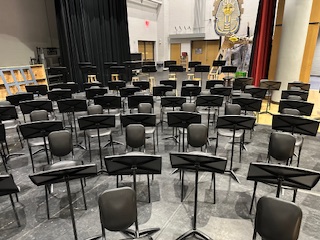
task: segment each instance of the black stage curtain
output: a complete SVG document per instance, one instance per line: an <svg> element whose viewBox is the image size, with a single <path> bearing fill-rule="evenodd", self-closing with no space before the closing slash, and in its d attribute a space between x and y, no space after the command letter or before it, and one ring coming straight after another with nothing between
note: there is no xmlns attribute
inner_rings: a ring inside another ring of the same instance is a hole
<svg viewBox="0 0 320 240"><path fill-rule="evenodd" d="M83 82L87 81L82 73L79 63L88 62L97 67L97 79L106 85L109 78L105 73L104 62L116 62L121 65L124 61L130 60L130 52L127 13L127 7L126 0L55 0L56 13L62 61L62 64L68 68L70 75L70 81L78 82L82 90Z"/></svg>

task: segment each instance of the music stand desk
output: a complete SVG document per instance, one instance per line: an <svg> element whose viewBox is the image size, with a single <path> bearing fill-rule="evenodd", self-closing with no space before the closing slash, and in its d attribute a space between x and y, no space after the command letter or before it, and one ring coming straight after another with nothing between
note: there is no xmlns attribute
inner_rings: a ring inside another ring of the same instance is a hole
<svg viewBox="0 0 320 240"><path fill-rule="evenodd" d="M264 99L268 90L267 88L255 87L251 87L253 88L245 88L244 91L245 93L249 93L253 96L251 97L257 98Z"/></svg>
<svg viewBox="0 0 320 240"><path fill-rule="evenodd" d="M136 179L136 175L146 174L148 181L148 187L149 203L151 202L150 195L150 189L149 174L161 174L162 162L162 157L159 155L150 155L138 152L132 152L124 155L106 156L104 159L107 171L111 175L117 175L117 186L118 184L118 175L133 175L133 184L135 192L137 192ZM129 235L134 237L138 235L139 236L148 236L160 230L160 228L153 228L144 230L138 232L138 234L129 229L124 232ZM135 228L138 229L138 223Z"/></svg>
<svg viewBox="0 0 320 240"><path fill-rule="evenodd" d="M199 86L182 86L181 89L181 96L189 96L190 103L191 101L192 96L197 96L199 95L201 91L201 87Z"/></svg>
<svg viewBox="0 0 320 240"><path fill-rule="evenodd" d="M233 170L233 158L234 152L235 136L236 130L252 130L255 124L256 118L252 116L234 115L225 115L223 116L219 116L217 122L216 128L219 129L228 129L233 130L232 137L232 146L230 163L230 167L228 171L234 178L237 182L240 182L238 178L235 174ZM241 140L240 142L240 161L241 159L241 153L242 149ZM218 142L218 137L216 143L215 154L216 154ZM217 138L219 134L217 132Z"/></svg>
<svg viewBox="0 0 320 240"><path fill-rule="evenodd" d="M78 118L79 128L81 130L97 130L98 141L99 151L100 160L100 164L101 170L103 167L103 163L101 145L100 129L108 129L114 127L115 127L115 115L105 114L94 114L96 115L91 115L80 117ZM112 147L113 151L113 155L114 153L114 149L112 139L112 135L110 131L110 143ZM90 154L90 162L91 160L91 152Z"/></svg>
<svg viewBox="0 0 320 240"><path fill-rule="evenodd" d="M288 98L290 95L299 96L302 100L307 101L309 92L308 91L296 90L283 90L281 94L281 99L288 99Z"/></svg>
<svg viewBox="0 0 320 240"><path fill-rule="evenodd" d="M166 85L162 85L164 86L154 86L152 91L153 95L154 96L158 96L162 97L165 96L166 92L171 91L174 89L172 86Z"/></svg>
<svg viewBox="0 0 320 240"><path fill-rule="evenodd" d="M282 185L288 187L295 189L295 193L293 198L294 202L297 194L297 189L302 189L311 190L318 182L320 178L320 172L294 167L284 165L263 163L250 163L247 180L251 180L255 182L254 187L250 209L250 213L251 213L255 196L257 186L257 182L260 182L268 184L273 184L277 185L277 192L276 197L279 198Z"/></svg>
<svg viewBox="0 0 320 240"><path fill-rule="evenodd" d="M204 239L212 239L206 235L198 230L196 226L197 222L197 213L198 191L198 177L199 171L202 171L214 173L224 173L226 168L227 160L223 158L217 157L213 155L201 152L192 152L188 153L170 153L170 159L172 168L177 168L181 170L190 170L195 171L195 184L194 205L193 228L176 239L179 240L186 239L187 237L196 235ZM214 185L214 196L215 194L215 183ZM182 185L183 183L183 178L182 180ZM183 184L182 186L182 191L183 189ZM183 192L180 193L183 194Z"/></svg>
<svg viewBox="0 0 320 240"><path fill-rule="evenodd" d="M314 105L315 104L304 101L293 100L285 99L281 99L279 103L279 107L278 112L281 113L284 108L287 108L296 109L300 111L301 115L310 116L311 116L313 109Z"/></svg>
<svg viewBox="0 0 320 240"><path fill-rule="evenodd" d="M181 128L183 129L182 134L183 134L182 139L182 150L185 151L185 139L184 141L185 135L185 130L190 124L195 123L201 123L201 114L193 112L189 112L181 111L180 112L176 111L172 111L167 113L168 125L171 127ZM179 143L179 147L180 149L180 145Z"/></svg>
<svg viewBox="0 0 320 240"><path fill-rule="evenodd" d="M81 165L52 170L44 171L30 175L28 176L34 184L38 186L54 184L55 183L65 182L66 183L69 205L71 218L73 227L73 231L75 239L78 239L75 221L74 216L73 207L70 188L69 181L71 180L78 179L95 176L97 175L97 166L94 164L87 164L85 165Z"/></svg>
<svg viewBox="0 0 320 240"><path fill-rule="evenodd" d="M270 95L268 99L267 106L266 105L266 110L264 112L260 112L263 114L265 113L273 115L269 111L270 107L273 93L274 90L279 90L281 86L281 82L279 81L265 80L261 80L260 83L260 87L263 88L267 88Z"/></svg>

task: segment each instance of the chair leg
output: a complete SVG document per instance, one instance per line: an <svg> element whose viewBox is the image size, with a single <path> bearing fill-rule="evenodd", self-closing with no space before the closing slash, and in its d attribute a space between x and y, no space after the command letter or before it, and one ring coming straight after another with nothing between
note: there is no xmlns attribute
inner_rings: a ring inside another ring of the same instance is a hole
<svg viewBox="0 0 320 240"><path fill-rule="evenodd" d="M35 173L35 169L34 164L32 151L30 146L28 146L28 148L30 156L32 167L33 173Z"/></svg>
<svg viewBox="0 0 320 240"><path fill-rule="evenodd" d="M15 194L17 203L18 202L19 202L18 194L16 192Z"/></svg>
<svg viewBox="0 0 320 240"><path fill-rule="evenodd" d="M25 147L23 145L23 141L19 130L18 127L16 129L19 139L21 146L21 148Z"/></svg>
<svg viewBox="0 0 320 240"><path fill-rule="evenodd" d="M48 198L49 186L51 185L45 185L45 193L46 203L47 215L47 219L50 219L50 214L49 207Z"/></svg>
<svg viewBox="0 0 320 240"><path fill-rule="evenodd" d="M156 153L156 149L155 136L155 131L153 134L153 149L155 155Z"/></svg>
<svg viewBox="0 0 320 240"><path fill-rule="evenodd" d="M115 155L115 152L114 147L112 134L110 134L110 142L112 149L113 155Z"/></svg>
<svg viewBox="0 0 320 240"><path fill-rule="evenodd" d="M213 193L214 205L216 202L216 184L215 177L215 173L212 173L212 177L213 187Z"/></svg>
<svg viewBox="0 0 320 240"><path fill-rule="evenodd" d="M149 174L147 174L147 178L148 188L148 202L151 203L151 198L150 187L150 183Z"/></svg>
<svg viewBox="0 0 320 240"><path fill-rule="evenodd" d="M179 170L181 171L181 202L183 202L184 194L184 171L183 170Z"/></svg>
<svg viewBox="0 0 320 240"><path fill-rule="evenodd" d="M91 147L91 142L89 137L88 136L88 140L89 154L89 158L90 162L92 162L92 158Z"/></svg>
<svg viewBox="0 0 320 240"><path fill-rule="evenodd" d="M85 209L86 211L87 209L86 199L85 195L83 183L83 179L80 179L81 187L83 198Z"/></svg>
<svg viewBox="0 0 320 240"><path fill-rule="evenodd" d="M218 136L219 136L217 132L216 142L215 151L215 156L217 154L218 142Z"/></svg>
<svg viewBox="0 0 320 240"><path fill-rule="evenodd" d="M12 205L16 220L19 227L21 226L19 218L16 210L14 202L12 196L12 194L9 194L11 203Z"/></svg>

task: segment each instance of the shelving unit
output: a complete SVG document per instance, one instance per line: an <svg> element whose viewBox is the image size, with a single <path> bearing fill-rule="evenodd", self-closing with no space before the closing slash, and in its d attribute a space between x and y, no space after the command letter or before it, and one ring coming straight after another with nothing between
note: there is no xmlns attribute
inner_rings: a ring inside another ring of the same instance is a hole
<svg viewBox="0 0 320 240"><path fill-rule="evenodd" d="M30 85L47 84L47 79L45 69L43 64L36 64L38 65L20 66L8 67L0 68L0 99L5 99L6 96L14 94L18 92L26 92L25 86Z"/></svg>

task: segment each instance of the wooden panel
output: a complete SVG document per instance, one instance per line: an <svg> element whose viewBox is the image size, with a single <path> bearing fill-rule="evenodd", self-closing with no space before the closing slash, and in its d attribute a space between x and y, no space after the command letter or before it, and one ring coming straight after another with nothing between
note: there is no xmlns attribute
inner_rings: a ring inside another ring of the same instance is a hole
<svg viewBox="0 0 320 240"><path fill-rule="evenodd" d="M282 28L282 26L276 26L272 43L272 49L271 53L269 66L268 79L273 80L275 79L277 64L278 60L278 56L280 44Z"/></svg>
<svg viewBox="0 0 320 240"><path fill-rule="evenodd" d="M145 53L146 55L145 60L148 61L153 61L154 59L154 42L148 41L150 42L145 42Z"/></svg>
<svg viewBox="0 0 320 240"><path fill-rule="evenodd" d="M145 52L144 45L144 41L138 41L138 52L142 54L142 58L144 61L145 57Z"/></svg>
<svg viewBox="0 0 320 240"><path fill-rule="evenodd" d="M13 83L14 81L12 74L13 73L22 91L26 91L25 88L25 81L21 72L21 71L17 69L24 68L25 67L21 67L17 66L18 67L8 67L0 68L0 70L3 70L3 75L5 79L0 78L0 99L5 99L5 98L9 93L8 94L6 87L5 89L4 81L8 83ZM38 84L46 84L47 86L47 82L46 73L44 67L41 63L37 65L31 65L31 73L28 69L23 69L23 72L26 78L28 86L34 84L32 80L32 74L33 73L34 77ZM9 86L10 90L12 94L16 94L19 90L17 86Z"/></svg>
<svg viewBox="0 0 320 240"><path fill-rule="evenodd" d="M174 60L177 61L177 65L181 64L180 63L181 48L181 44L179 43L171 43L170 48L170 60Z"/></svg>
<svg viewBox="0 0 320 240"><path fill-rule="evenodd" d="M320 6L320 0L313 0L312 11L311 9L310 21L308 22L312 23L316 23L320 22L320 10L319 12Z"/></svg>
<svg viewBox="0 0 320 240"><path fill-rule="evenodd" d="M211 66L213 62L213 60L215 60L217 55L219 51L219 40L214 40L210 41L206 41L206 45L205 52L206 53L205 60L205 61L201 63L205 65L209 65Z"/></svg>
<svg viewBox="0 0 320 240"><path fill-rule="evenodd" d="M276 25L282 25L283 17L284 12L285 0L280 0L278 1L277 12L276 21Z"/></svg>
<svg viewBox="0 0 320 240"><path fill-rule="evenodd" d="M315 49L316 48L317 40L319 32L319 23L317 24L309 24L307 36L306 41L303 58L300 73L300 81L305 82L303 83L308 83L310 79L310 74L311 72Z"/></svg>

